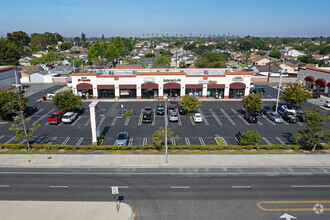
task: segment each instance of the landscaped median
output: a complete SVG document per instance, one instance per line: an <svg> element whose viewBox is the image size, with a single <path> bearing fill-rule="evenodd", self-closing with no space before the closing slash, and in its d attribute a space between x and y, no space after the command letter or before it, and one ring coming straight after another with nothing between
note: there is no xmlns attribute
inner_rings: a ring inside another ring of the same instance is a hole
<svg viewBox="0 0 330 220"><path fill-rule="evenodd" d="M109 153L119 151L125 152L126 151L139 151L143 153L155 153L159 152L162 153L164 149L160 149L153 145L128 145L124 146L114 145L104 145L100 146L86 145L82 145L78 146L74 145L31 145L31 151L27 151L27 145L19 144L0 144L0 153L20 152L33 153L50 153L44 151L58 151L58 153L67 153L69 150L69 153ZM282 150L305 151L304 146L298 145L247 145L245 146L239 145L178 145L168 145L168 149L173 152L182 151L201 151L205 152L222 151L243 151L241 150L257 152L262 150L266 151L277 150ZM321 147L320 150L330 150L330 145L322 145L322 149Z"/></svg>

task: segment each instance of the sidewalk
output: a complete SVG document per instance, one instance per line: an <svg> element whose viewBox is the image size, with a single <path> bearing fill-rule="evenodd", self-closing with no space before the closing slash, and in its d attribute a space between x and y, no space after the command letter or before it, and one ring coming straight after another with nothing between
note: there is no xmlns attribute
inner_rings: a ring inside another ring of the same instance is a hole
<svg viewBox="0 0 330 220"><path fill-rule="evenodd" d="M66 155L56 154L52 155L40 154L23 155L3 154L0 157L0 167L25 167L34 168L38 167L69 168L80 167L87 168L91 167L108 168L152 168L197 167L330 167L330 154L321 154L307 155L297 154L275 155L168 155L168 163L165 163L165 155ZM29 163L26 162L28 158Z"/></svg>
<svg viewBox="0 0 330 220"><path fill-rule="evenodd" d="M119 210L117 213L116 206L117 202L65 202L35 201L0 201L0 211L1 215L0 219L11 220L59 220L73 220L71 219L88 220L94 219L101 220L107 220L111 219L122 220L134 220L134 214L132 208L128 205L124 203L120 203Z"/></svg>

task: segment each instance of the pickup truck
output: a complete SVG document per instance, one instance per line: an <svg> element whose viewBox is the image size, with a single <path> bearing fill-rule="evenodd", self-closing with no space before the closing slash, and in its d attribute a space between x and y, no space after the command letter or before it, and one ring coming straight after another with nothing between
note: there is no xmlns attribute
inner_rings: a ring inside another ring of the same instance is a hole
<svg viewBox="0 0 330 220"><path fill-rule="evenodd" d="M48 123L51 124L57 124L61 123L63 115L63 113L61 112L54 112L48 119Z"/></svg>

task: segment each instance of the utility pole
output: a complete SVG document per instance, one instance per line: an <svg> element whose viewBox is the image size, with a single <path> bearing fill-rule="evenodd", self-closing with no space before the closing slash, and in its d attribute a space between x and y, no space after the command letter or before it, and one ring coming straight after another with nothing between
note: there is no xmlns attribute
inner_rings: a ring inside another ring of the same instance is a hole
<svg viewBox="0 0 330 220"><path fill-rule="evenodd" d="M168 146L167 141L168 143L167 138L168 140L167 133L167 121L168 123L167 114L167 96L164 97L165 101L165 116L164 114L165 118L164 116L165 120L165 145L164 143L165 149L165 163L168 163Z"/></svg>

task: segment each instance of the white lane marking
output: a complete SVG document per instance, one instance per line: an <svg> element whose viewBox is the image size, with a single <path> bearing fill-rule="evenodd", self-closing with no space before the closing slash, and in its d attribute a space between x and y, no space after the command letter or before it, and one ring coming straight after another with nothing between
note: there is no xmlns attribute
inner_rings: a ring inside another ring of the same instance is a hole
<svg viewBox="0 0 330 220"><path fill-rule="evenodd" d="M51 188L68 188L68 186L48 186Z"/></svg>
<svg viewBox="0 0 330 220"><path fill-rule="evenodd" d="M42 116L38 119L32 123L33 125L37 123L41 120L47 116L48 116L56 109L53 109L49 111L49 112Z"/></svg>
<svg viewBox="0 0 330 220"><path fill-rule="evenodd" d="M10 187L10 185L0 185L1 188L6 188Z"/></svg>
<svg viewBox="0 0 330 220"><path fill-rule="evenodd" d="M280 137L276 137L277 140L283 145L285 145L285 142L283 140L282 141Z"/></svg>
<svg viewBox="0 0 330 220"><path fill-rule="evenodd" d="M298 125L302 126L303 124L301 122L297 122Z"/></svg>
<svg viewBox="0 0 330 220"><path fill-rule="evenodd" d="M251 188L251 186L232 186L232 188Z"/></svg>
<svg viewBox="0 0 330 220"><path fill-rule="evenodd" d="M143 138L143 145L147 145L147 138Z"/></svg>
<svg viewBox="0 0 330 220"><path fill-rule="evenodd" d="M261 116L267 120L267 121L273 125L276 125L276 123L275 123L268 118L267 116L263 115Z"/></svg>
<svg viewBox="0 0 330 220"><path fill-rule="evenodd" d="M234 113L235 114L239 117L237 118L239 118L247 125L251 125L236 111L235 109L231 108L231 109Z"/></svg>
<svg viewBox="0 0 330 220"><path fill-rule="evenodd" d="M122 189L126 188L126 189L130 187L128 186L117 186L118 188L122 188Z"/></svg>
<svg viewBox="0 0 330 220"><path fill-rule="evenodd" d="M81 118L82 117L77 117L75 121L71 124L71 126L75 126Z"/></svg>
<svg viewBox="0 0 330 220"><path fill-rule="evenodd" d="M63 141L62 145L65 145L70 139L70 137L68 137Z"/></svg>
<svg viewBox="0 0 330 220"><path fill-rule="evenodd" d="M176 144L175 139L172 140L172 145L175 146Z"/></svg>
<svg viewBox="0 0 330 220"><path fill-rule="evenodd" d="M100 121L99 126L101 126L107 116L103 116Z"/></svg>
<svg viewBox="0 0 330 220"><path fill-rule="evenodd" d="M44 138L44 136L39 137L35 142L34 140L33 144L39 144Z"/></svg>
<svg viewBox="0 0 330 220"><path fill-rule="evenodd" d="M283 122L285 125L289 125L289 123L285 120L283 118Z"/></svg>
<svg viewBox="0 0 330 220"><path fill-rule="evenodd" d="M258 122L256 122L260 125L263 125L258 119Z"/></svg>
<svg viewBox="0 0 330 220"><path fill-rule="evenodd" d="M198 109L199 112L202 116L203 120L206 125L210 125L209 124L206 118L202 112L202 110L200 109Z"/></svg>
<svg viewBox="0 0 330 220"><path fill-rule="evenodd" d="M169 188L174 189L188 189L191 187L189 186L172 186Z"/></svg>
<svg viewBox="0 0 330 220"><path fill-rule="evenodd" d="M271 145L271 143L266 137L262 137L265 142L269 145Z"/></svg>
<svg viewBox="0 0 330 220"><path fill-rule="evenodd" d="M200 140L201 145L205 145L205 143L202 137L199 137L199 142Z"/></svg>
<svg viewBox="0 0 330 220"><path fill-rule="evenodd" d="M188 137L185 137L186 145L190 145L190 141Z"/></svg>
<svg viewBox="0 0 330 220"><path fill-rule="evenodd" d="M84 125L84 126L88 126L90 122L90 118L89 118Z"/></svg>
<svg viewBox="0 0 330 220"><path fill-rule="evenodd" d="M131 138L130 139L128 145L133 145L133 140L135 139Z"/></svg>
<svg viewBox="0 0 330 220"><path fill-rule="evenodd" d="M215 119L219 125L222 125L222 123L218 117L217 116L212 109L209 109L209 111L210 111L212 115Z"/></svg>
<svg viewBox="0 0 330 220"><path fill-rule="evenodd" d="M80 138L76 144L76 146L79 146L83 140L85 138Z"/></svg>
<svg viewBox="0 0 330 220"><path fill-rule="evenodd" d="M190 117L190 120L193 126L195 125L195 123L192 117Z"/></svg>
<svg viewBox="0 0 330 220"><path fill-rule="evenodd" d="M129 122L129 121L131 117L127 117L129 118L126 118L125 122L125 126L128 126Z"/></svg>
<svg viewBox="0 0 330 220"><path fill-rule="evenodd" d="M51 145L57 138L58 137L53 137L47 144L47 145Z"/></svg>
<svg viewBox="0 0 330 220"><path fill-rule="evenodd" d="M25 139L24 139L20 141L19 144L23 144L25 141Z"/></svg>
<svg viewBox="0 0 330 220"><path fill-rule="evenodd" d="M2 135L0 136L0 140L6 136Z"/></svg>
<svg viewBox="0 0 330 220"><path fill-rule="evenodd" d="M178 116L178 122L179 126L182 126L182 123L180 114L179 113L177 114ZM178 112L180 111L176 111Z"/></svg>
<svg viewBox="0 0 330 220"><path fill-rule="evenodd" d="M115 116L115 117L112 122L111 125L112 126L114 126L117 120L118 116ZM105 116L104 115L104 117L105 117Z"/></svg>
<svg viewBox="0 0 330 220"><path fill-rule="evenodd" d="M330 185L293 185L290 187L295 188L330 188Z"/></svg>
<svg viewBox="0 0 330 220"><path fill-rule="evenodd" d="M225 109L220 108L222 109L220 109L225 116L232 124L233 125L237 125L235 123L228 115L224 110Z"/></svg>
<svg viewBox="0 0 330 220"><path fill-rule="evenodd" d="M138 126L141 126L142 124L143 113L143 109L141 109L140 116L139 117Z"/></svg>
<svg viewBox="0 0 330 220"><path fill-rule="evenodd" d="M154 112L153 115L152 125L155 125L156 118L156 114Z"/></svg>

